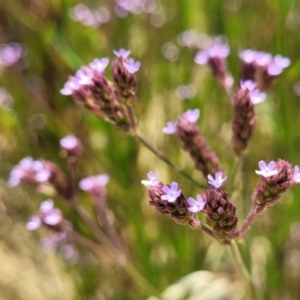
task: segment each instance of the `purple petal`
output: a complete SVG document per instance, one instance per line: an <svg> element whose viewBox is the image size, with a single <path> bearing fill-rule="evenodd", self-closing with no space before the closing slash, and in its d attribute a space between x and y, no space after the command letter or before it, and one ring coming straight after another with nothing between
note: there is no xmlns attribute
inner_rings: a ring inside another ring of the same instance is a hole
<svg viewBox="0 0 300 300"><path fill-rule="evenodd" d="M31 231L34 230L35 230L41 226L41 221L39 217L37 216L32 216L29 220L26 225L26 229Z"/></svg>
<svg viewBox="0 0 300 300"><path fill-rule="evenodd" d="M43 213L47 213L51 211L54 207L54 205L53 200L49 199L50 200L43 201L40 206L39 211Z"/></svg>
<svg viewBox="0 0 300 300"><path fill-rule="evenodd" d="M62 147L66 149L71 150L75 148L78 144L78 140L75 136L69 135L67 136L65 136L62 140L61 138L60 143L61 147Z"/></svg>
<svg viewBox="0 0 300 300"><path fill-rule="evenodd" d="M258 164L260 169L261 170L265 170L267 166L267 165L262 159L261 162L260 160Z"/></svg>

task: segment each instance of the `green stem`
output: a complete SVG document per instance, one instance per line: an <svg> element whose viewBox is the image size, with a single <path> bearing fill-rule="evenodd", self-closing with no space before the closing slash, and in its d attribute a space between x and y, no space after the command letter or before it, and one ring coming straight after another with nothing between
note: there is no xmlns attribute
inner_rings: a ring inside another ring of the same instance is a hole
<svg viewBox="0 0 300 300"><path fill-rule="evenodd" d="M247 284L248 286L249 292L250 290L251 299L256 300L262 300L263 298L260 294L258 290L256 289L251 276L245 265L243 261L238 247L235 241L233 240L232 240L230 245L228 245L234 263L238 271Z"/></svg>
<svg viewBox="0 0 300 300"><path fill-rule="evenodd" d="M206 186L202 184L201 184L194 179L187 173L179 167L174 164L166 157L160 152L139 132L137 132L135 136L142 144L154 154L168 165L179 173L187 179L201 188L206 188Z"/></svg>
<svg viewBox="0 0 300 300"><path fill-rule="evenodd" d="M244 221L239 231L237 239L240 240L244 239L245 236L248 231L249 230L252 223L257 215L256 210L255 212L255 207L253 207L248 215Z"/></svg>

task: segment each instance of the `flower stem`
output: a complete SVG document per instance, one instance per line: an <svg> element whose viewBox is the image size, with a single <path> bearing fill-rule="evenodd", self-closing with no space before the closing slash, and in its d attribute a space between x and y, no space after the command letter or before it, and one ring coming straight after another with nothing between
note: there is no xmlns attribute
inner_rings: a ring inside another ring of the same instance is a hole
<svg viewBox="0 0 300 300"><path fill-rule="evenodd" d="M139 132L137 132L135 136L141 143L159 158L172 168L175 170L187 179L201 188L206 188L206 186L202 184L201 184L194 179L187 173L179 167L174 164L166 157L160 152Z"/></svg>
<svg viewBox="0 0 300 300"><path fill-rule="evenodd" d="M243 240L250 227L252 223L257 215L257 212L255 211L255 207L253 207L244 221L240 229L239 230L238 237L237 235L237 240Z"/></svg>
<svg viewBox="0 0 300 300"><path fill-rule="evenodd" d="M243 278L246 282L248 286L249 292L250 290L251 299L256 300L262 300L263 298L258 292L255 287L254 282L253 284L252 278L243 261L238 247L235 241L233 240L232 239L231 244L228 245L234 263L238 271Z"/></svg>

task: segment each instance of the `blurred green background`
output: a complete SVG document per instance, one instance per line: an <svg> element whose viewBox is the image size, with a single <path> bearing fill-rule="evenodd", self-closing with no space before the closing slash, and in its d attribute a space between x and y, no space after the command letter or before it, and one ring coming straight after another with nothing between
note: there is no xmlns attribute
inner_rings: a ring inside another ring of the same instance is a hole
<svg viewBox="0 0 300 300"><path fill-rule="evenodd" d="M125 247L130 261L151 284L161 291L179 279L195 271L206 270L220 274L230 281L219 298L213 293L207 298L199 296L192 299L244 299L226 295L229 285L239 280L227 250L200 232L176 224L170 218L159 214L147 204L146 191L140 182L149 170L159 170L163 182L178 181L185 195L194 197L202 191L174 172L134 140L75 104L72 100L59 92L69 76L82 65L90 62L96 57L113 57L112 50L123 47L132 51L131 56L143 64L137 75L138 82L136 112L143 132L162 152L201 182L206 181L194 167L188 155L182 150L176 137L164 135L161 130L169 120L174 120L188 108L201 108L201 115L198 125L220 159L228 176L232 171L234 157L231 145L231 125L232 111L225 93L217 84L207 68L194 64L193 59L197 49L180 46L178 36L187 29L193 29L200 34L227 36L231 49L228 65L233 77L238 78L240 61L237 55L240 50L251 48L289 57L293 64L283 72L269 92L266 102L257 107L258 121L250 147L246 166L247 176L247 194L244 198L234 192L232 199L241 218L251 205L251 193L258 179L254 172L260 159L268 161L280 158L299 165L300 135L299 131L300 117L300 56L300 0L255 0L251 1L233 0L216 1L174 0L158 1L155 13L130 14L122 19L114 14L114 1L87 1L83 3L92 9L104 7L111 13L110 20L98 27L85 26L71 19L69 10L79 2L68 0L0 0L0 43L16 42L21 44L24 51L22 58L12 66L1 70L0 85L12 95L15 103L11 109L0 109L0 156L1 160L0 235L0 299L146 299L149 295L138 287L122 269L99 264L95 258L87 249L79 248L81 257L76 265L70 266L57 255L42 253L39 244L40 237L47 236L47 231L27 232L24 226L29 216L36 213L39 205L46 197L23 185L10 190L5 185L11 168L26 156L51 160L66 171L66 163L59 155L59 140L70 132L80 138L84 146L84 153L80 162L80 178L96 174L107 173L112 178L107 188L109 212ZM300 299L300 188L296 186L284 196L280 203L262 215L255 223L241 248L248 265L253 267L254 277L265 292L265 299ZM67 206L58 199L53 199L79 232L89 236L89 230ZM181 101L176 93L178 86L190 84L195 87L195 95L189 100ZM92 211L91 198L82 192L80 200L84 207Z"/></svg>

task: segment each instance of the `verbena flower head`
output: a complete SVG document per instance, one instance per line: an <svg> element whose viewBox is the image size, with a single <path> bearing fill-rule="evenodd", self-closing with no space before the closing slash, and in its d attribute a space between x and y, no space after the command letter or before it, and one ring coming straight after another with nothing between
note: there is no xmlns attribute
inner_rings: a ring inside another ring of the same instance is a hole
<svg viewBox="0 0 300 300"><path fill-rule="evenodd" d="M300 173L299 166L295 166L294 169L293 179L296 183L300 183Z"/></svg>
<svg viewBox="0 0 300 300"><path fill-rule="evenodd" d="M177 198L181 195L181 191L182 190L178 189L178 183L176 182L172 182L170 186L164 186L162 189L162 190L165 194L161 196L162 201L163 200L167 200L169 202L175 202Z"/></svg>
<svg viewBox="0 0 300 300"><path fill-rule="evenodd" d="M177 125L177 121L173 122L167 122L166 126L162 129L163 133L168 134L175 134L176 132Z"/></svg>
<svg viewBox="0 0 300 300"><path fill-rule="evenodd" d="M135 62L132 58L131 58L126 61L124 59L123 64L126 69L130 74L134 74L136 72L140 69L141 63L138 61Z"/></svg>
<svg viewBox="0 0 300 300"><path fill-rule="evenodd" d="M198 119L200 116L200 111L199 109L195 109L193 110L191 109L187 111L183 114L183 117L187 120L192 123L196 123Z"/></svg>
<svg viewBox="0 0 300 300"><path fill-rule="evenodd" d="M222 172L216 172L215 174L215 178L211 175L210 174L206 177L208 177L208 183L216 188L220 188L224 182L227 178L227 176L226 176L223 178Z"/></svg>
<svg viewBox="0 0 300 300"><path fill-rule="evenodd" d="M187 199L187 202L189 206L188 209L189 211L195 213L200 211L204 209L206 203L201 196L201 195L198 194L197 196L197 200L194 200L196 199L190 197L190 198Z"/></svg>
<svg viewBox="0 0 300 300"><path fill-rule="evenodd" d="M266 178L269 177L273 176L277 174L278 174L278 170L276 168L276 162L274 161L272 161L268 164L267 165L265 161L262 160L258 163L260 170L255 170L256 174L260 175Z"/></svg>
<svg viewBox="0 0 300 300"><path fill-rule="evenodd" d="M9 176L9 178L7 182L7 186L12 188L16 186L21 183L20 182L24 181L31 182L35 180L35 176L36 170L40 165L40 162L32 159L31 157L24 157L19 163L19 164L14 167Z"/></svg>
<svg viewBox="0 0 300 300"><path fill-rule="evenodd" d="M152 186L156 186L158 183L158 179L159 173L157 170L155 174L151 171L150 170L147 174L147 176L149 180L142 180L141 183L145 186L147 187Z"/></svg>
<svg viewBox="0 0 300 300"><path fill-rule="evenodd" d="M82 179L79 183L79 188L84 191L93 192L91 193L96 192L100 189L101 190L108 182L110 178L109 177L107 174L100 174L102 175L90 176L89 177Z"/></svg>
<svg viewBox="0 0 300 300"><path fill-rule="evenodd" d="M121 48L118 50L113 50L113 53L118 57L127 58L131 53L131 51L129 50L123 49L125 48Z"/></svg>

